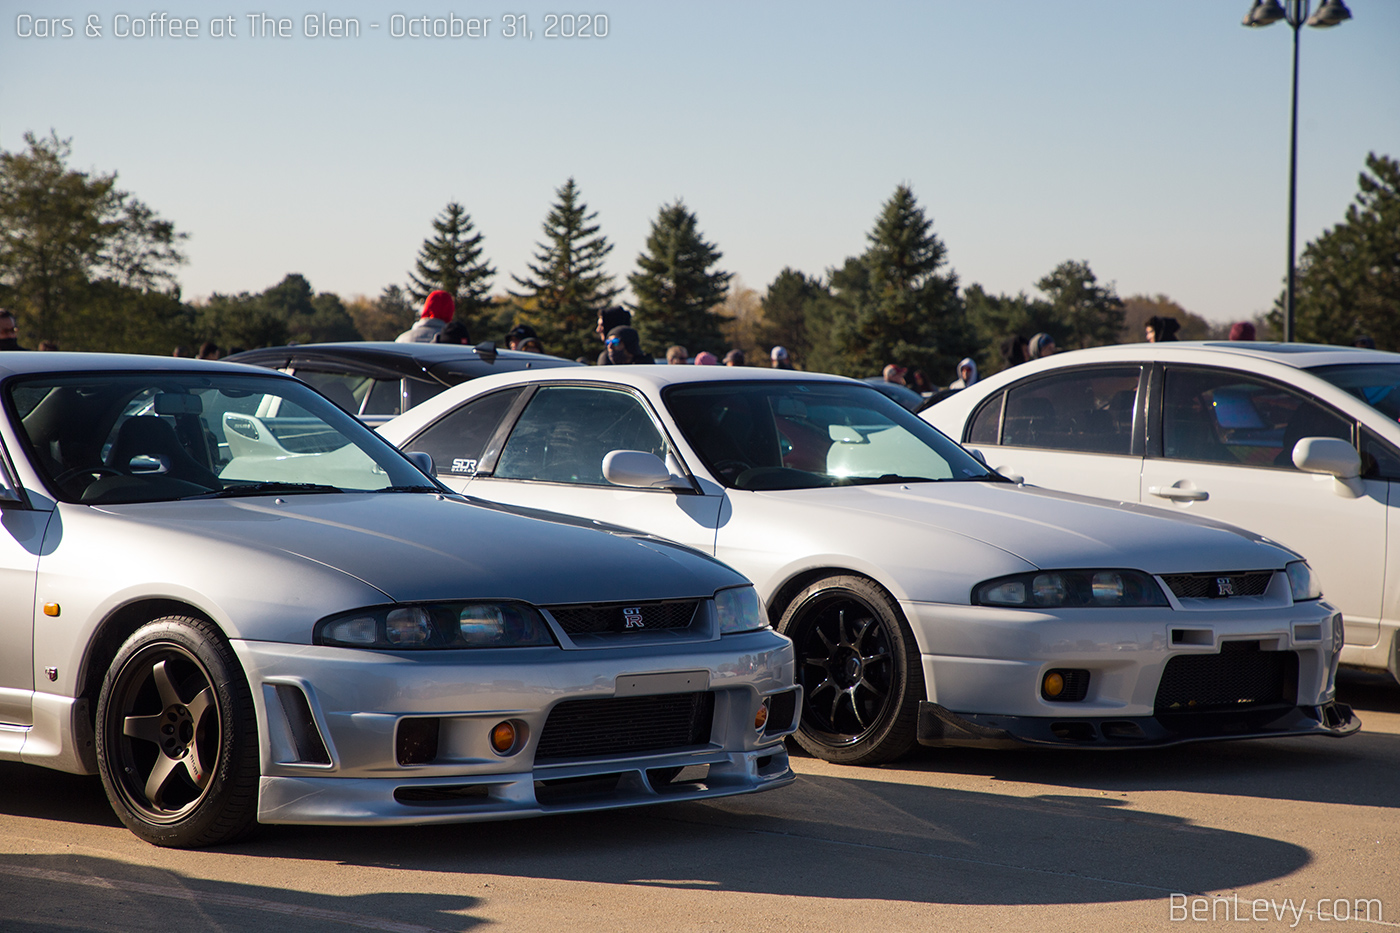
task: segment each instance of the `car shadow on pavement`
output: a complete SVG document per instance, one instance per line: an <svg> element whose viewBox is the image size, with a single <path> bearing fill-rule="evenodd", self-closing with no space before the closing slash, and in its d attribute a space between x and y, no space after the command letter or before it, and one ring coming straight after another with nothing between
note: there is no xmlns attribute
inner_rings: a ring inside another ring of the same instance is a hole
<svg viewBox="0 0 1400 933"><path fill-rule="evenodd" d="M463 933L481 926L485 921L465 913L480 904L479 898L439 894L403 893L328 895L190 877L182 872L103 857L68 855L0 855L0 886L5 890L5 907L0 916L0 928L7 933L53 933L94 930L120 930L124 933L168 933L173 930L295 930L299 933L343 933L347 930L381 931L385 933Z"/></svg>
<svg viewBox="0 0 1400 933"><path fill-rule="evenodd" d="M709 890L838 899L862 898L929 903L1019 905L1093 903L1167 898L1171 893L1237 889L1290 875L1311 860L1303 847L1257 835L1197 826L1177 817L1130 809L1120 800L1084 796L1020 797L862 779L854 768L850 777L801 775L793 786L762 794L605 813L559 816L519 822L385 829L277 827L235 850L262 858L329 860L349 864L468 875L477 873L678 890Z"/></svg>
<svg viewBox="0 0 1400 933"><path fill-rule="evenodd" d="M1339 700L1353 704L1363 723L1361 731L1347 738L1309 737L1208 742L1157 749L1026 749L920 748L893 767L926 772L987 776L998 780L1111 792L1169 791L1392 808L1400 807L1400 798L1394 793L1394 775L1400 771L1400 736L1393 712L1400 712L1400 690L1388 676L1345 673L1339 684Z"/></svg>

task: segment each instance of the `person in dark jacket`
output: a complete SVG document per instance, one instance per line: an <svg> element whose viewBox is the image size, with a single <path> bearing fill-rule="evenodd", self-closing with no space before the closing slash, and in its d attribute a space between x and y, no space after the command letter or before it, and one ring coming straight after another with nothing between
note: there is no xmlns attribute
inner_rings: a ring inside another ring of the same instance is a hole
<svg viewBox="0 0 1400 933"><path fill-rule="evenodd" d="M636 329L626 326L619 326L610 330L605 340L605 348L598 360L598 365L652 364L655 360L641 349Z"/></svg>

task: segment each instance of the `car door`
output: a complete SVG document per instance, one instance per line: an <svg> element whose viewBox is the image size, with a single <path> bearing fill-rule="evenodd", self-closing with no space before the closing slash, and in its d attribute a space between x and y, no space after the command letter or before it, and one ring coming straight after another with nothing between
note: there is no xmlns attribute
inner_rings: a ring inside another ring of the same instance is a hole
<svg viewBox="0 0 1400 933"><path fill-rule="evenodd" d="M722 496L684 490L624 488L610 484L602 475L602 459L614 449L640 450L653 453L669 463L673 472L685 470L657 419L641 396L623 388L569 384L505 390L473 399L429 427L403 446L405 450L420 450L432 454L439 479L451 487L483 499L570 514L634 528L675 540L712 554Z"/></svg>
<svg viewBox="0 0 1400 933"><path fill-rule="evenodd" d="M1018 383L984 401L972 414L963 439L965 446L980 451L992 468L1030 484L1123 501L1138 501L1142 455L1140 390L1144 382L1142 365L1072 367Z"/></svg>
<svg viewBox="0 0 1400 933"><path fill-rule="evenodd" d="M1308 394L1249 373L1214 368L1167 365L1160 370L1160 406L1154 404L1142 474L1143 502L1231 523L1264 535L1302 554L1318 574L1325 596L1343 611L1347 644L1363 646L1376 643L1384 582L1389 483L1375 478L1362 479L1360 495L1349 494L1332 476L1298 471L1290 459L1295 443L1304 436L1335 437L1354 444L1354 422Z"/></svg>
<svg viewBox="0 0 1400 933"><path fill-rule="evenodd" d="M32 696L34 688L33 647L36 578L43 537L52 512L29 508L11 470L0 439L0 595L0 695L0 749L15 751L25 738L22 731L8 732L4 726L27 726L32 724ZM16 749L7 748L12 740Z"/></svg>

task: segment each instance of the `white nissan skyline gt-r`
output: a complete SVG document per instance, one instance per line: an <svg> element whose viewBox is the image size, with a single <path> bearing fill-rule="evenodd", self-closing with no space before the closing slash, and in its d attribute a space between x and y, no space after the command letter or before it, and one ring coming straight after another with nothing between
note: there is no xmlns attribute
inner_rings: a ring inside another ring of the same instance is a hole
<svg viewBox="0 0 1400 933"><path fill-rule="evenodd" d="M1195 740L1287 735L1349 735L1360 726L1350 709L1333 701L1342 622L1298 554L1235 527L1017 485L868 385L838 377L755 369L682 366L617 366L483 377L443 393L379 429L403 450L431 454L440 480L471 497L556 511L631 526L711 553L753 579L779 629L793 639L805 698L797 740L813 754L842 763L875 763L899 756L916 743L990 745L1027 743L1092 748L1132 748Z"/></svg>
<svg viewBox="0 0 1400 933"><path fill-rule="evenodd" d="M0 361L0 758L100 776L116 813L140 837L160 845L200 847L238 838L259 822L400 824L499 819L723 796L777 787L794 780L782 739L795 728L800 701L791 642L771 630L752 585L711 557L633 531L593 529L574 519L539 520L500 506L473 505L444 489L357 420L295 378L246 366L156 357L11 352Z"/></svg>

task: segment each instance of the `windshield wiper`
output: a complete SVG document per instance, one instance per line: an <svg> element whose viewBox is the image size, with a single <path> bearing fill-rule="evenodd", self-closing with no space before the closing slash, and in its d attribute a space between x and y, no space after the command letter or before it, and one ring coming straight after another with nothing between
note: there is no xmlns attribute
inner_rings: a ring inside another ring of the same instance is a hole
<svg viewBox="0 0 1400 933"><path fill-rule="evenodd" d="M920 476L910 476L898 474L885 474L878 477L852 477L853 483L857 485L874 484L889 484L913 482L938 482L939 480L933 478Z"/></svg>
<svg viewBox="0 0 1400 933"><path fill-rule="evenodd" d="M371 491L377 493L439 493L443 491L439 487L423 484L416 485L393 485L380 488Z"/></svg>
<svg viewBox="0 0 1400 933"><path fill-rule="evenodd" d="M336 493L343 493L342 489L329 485L308 483L272 482L259 482L232 486L212 493L183 497L187 499L209 499L276 494Z"/></svg>

